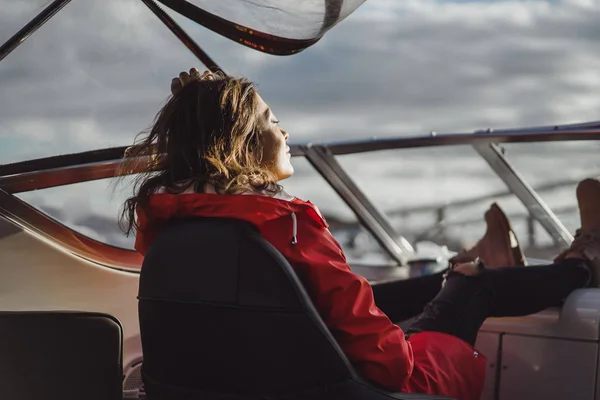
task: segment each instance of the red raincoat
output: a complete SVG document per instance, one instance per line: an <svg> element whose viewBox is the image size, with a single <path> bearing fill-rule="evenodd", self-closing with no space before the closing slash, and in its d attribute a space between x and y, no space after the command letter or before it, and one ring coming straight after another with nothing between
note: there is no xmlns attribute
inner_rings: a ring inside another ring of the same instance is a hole
<svg viewBox="0 0 600 400"><path fill-rule="evenodd" d="M238 218L252 223L269 242L282 253L295 270L324 321L349 359L362 376L377 385L390 391L443 395L462 400L478 400L482 392L485 375L485 358L464 341L450 335L433 332L418 333L405 340L405 333L387 317L375 304L372 289L366 279L353 273L349 267L340 246L327 229L328 225L316 207L312 203L299 200L288 201L259 195L173 194L155 194L150 197L146 215L138 211L138 230L135 248L144 255L161 224L169 219L194 216ZM294 236L296 244L292 244Z"/></svg>

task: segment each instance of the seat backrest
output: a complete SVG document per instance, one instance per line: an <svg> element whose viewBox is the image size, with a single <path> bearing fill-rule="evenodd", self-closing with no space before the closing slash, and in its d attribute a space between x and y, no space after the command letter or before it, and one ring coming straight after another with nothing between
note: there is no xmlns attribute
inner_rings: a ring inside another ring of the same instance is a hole
<svg viewBox="0 0 600 400"><path fill-rule="evenodd" d="M0 312L0 398L5 399L33 400L46 399L76 400L116 400L122 398L122 327L118 320L106 314L82 312L38 311L34 312Z"/></svg>
<svg viewBox="0 0 600 400"><path fill-rule="evenodd" d="M287 260L250 225L241 221L218 218L175 221L161 230L146 255L141 272L139 294L139 317L144 358L143 373L148 398L168 398L167 393L203 394L205 398L260 398L286 395L331 387L353 380L355 375L346 358L318 315Z"/></svg>

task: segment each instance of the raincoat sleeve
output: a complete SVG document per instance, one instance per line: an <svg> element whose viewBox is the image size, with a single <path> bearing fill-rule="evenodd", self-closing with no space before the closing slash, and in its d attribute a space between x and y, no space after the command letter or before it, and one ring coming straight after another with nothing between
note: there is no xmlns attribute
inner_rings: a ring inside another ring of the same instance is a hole
<svg viewBox="0 0 600 400"><path fill-rule="evenodd" d="M402 330L389 319L375 304L372 288L366 279L353 273L350 269L342 250L338 243L324 226L318 226L312 221L298 218L297 237L297 245L290 244L288 235L281 235L282 229L291 229L281 226L268 229L272 234L264 234L288 260L303 283L316 308L348 358L364 378L391 391L398 391L402 390L412 374L414 363L413 351Z"/></svg>

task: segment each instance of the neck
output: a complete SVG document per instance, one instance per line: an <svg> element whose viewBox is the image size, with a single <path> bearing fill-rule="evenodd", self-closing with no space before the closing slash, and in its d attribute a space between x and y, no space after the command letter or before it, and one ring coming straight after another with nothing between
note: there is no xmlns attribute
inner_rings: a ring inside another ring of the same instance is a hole
<svg viewBox="0 0 600 400"><path fill-rule="evenodd" d="M250 188L242 189L233 194L238 195L257 195L276 198L282 200L291 201L295 199L295 197L290 195L283 190L273 195L265 191L261 191ZM203 192L209 194L220 194L216 190L215 186L211 183L206 183L203 188ZM193 191L193 187L191 190Z"/></svg>

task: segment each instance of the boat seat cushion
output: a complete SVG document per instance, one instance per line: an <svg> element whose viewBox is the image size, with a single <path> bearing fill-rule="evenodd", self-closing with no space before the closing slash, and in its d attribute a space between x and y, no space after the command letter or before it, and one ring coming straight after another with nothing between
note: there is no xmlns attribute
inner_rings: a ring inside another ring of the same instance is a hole
<svg viewBox="0 0 600 400"><path fill-rule="evenodd" d="M106 314L82 312L44 311L26 311L22 312L0 312L0 398L5 399L33 400L46 399L77 400L116 400L122 398L122 328L118 320Z"/></svg>

